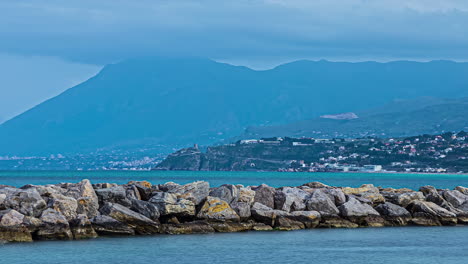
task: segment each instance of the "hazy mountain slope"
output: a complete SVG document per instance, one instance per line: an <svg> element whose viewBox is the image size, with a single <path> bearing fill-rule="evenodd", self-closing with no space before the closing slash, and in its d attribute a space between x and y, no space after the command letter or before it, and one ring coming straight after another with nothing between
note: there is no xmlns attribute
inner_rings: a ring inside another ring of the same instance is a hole
<svg viewBox="0 0 468 264"><path fill-rule="evenodd" d="M417 134L433 134L442 133L448 131L455 131L468 130L468 98L454 99L419 98L416 100L401 100L370 110L358 112L359 119L345 120L337 120L317 118L276 126L254 127L248 128L242 138L248 138L252 137L289 136L332 137L360 137L369 135L380 136L409 136Z"/></svg>
<svg viewBox="0 0 468 264"><path fill-rule="evenodd" d="M103 147L129 145L135 148L149 144L163 144L169 147L178 147L195 143L206 144L239 135L247 126L276 125L312 118L324 114L365 110L399 98L413 98L421 96L448 97L468 96L468 64L438 61L428 63L406 62L378 63L344 63L300 61L283 65L269 71L256 71L243 67L238 67L202 59L179 59L149 58L130 60L107 66L96 76L77 86L0 125L0 155L81 152L91 151Z"/></svg>

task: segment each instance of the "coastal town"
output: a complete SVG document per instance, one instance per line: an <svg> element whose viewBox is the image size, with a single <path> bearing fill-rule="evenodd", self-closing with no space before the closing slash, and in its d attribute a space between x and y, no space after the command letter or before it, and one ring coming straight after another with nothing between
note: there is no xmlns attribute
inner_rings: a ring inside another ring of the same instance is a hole
<svg viewBox="0 0 468 264"><path fill-rule="evenodd" d="M299 172L411 172L434 173L468 173L468 134L462 131L457 133L449 132L437 135L424 135L402 138L378 138L372 137L351 139L351 138L320 139L316 138L298 138L280 137L240 140L235 143L210 147L204 154L196 148L182 150L171 155L164 161L158 165L158 169L181 170L254 170ZM192 156L186 154L192 150ZM198 168L192 164L200 164Z"/></svg>

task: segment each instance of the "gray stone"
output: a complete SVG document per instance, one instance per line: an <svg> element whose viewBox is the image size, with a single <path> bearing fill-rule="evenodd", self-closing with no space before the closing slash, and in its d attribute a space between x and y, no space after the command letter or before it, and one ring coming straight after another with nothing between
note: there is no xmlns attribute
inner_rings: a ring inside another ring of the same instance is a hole
<svg viewBox="0 0 468 264"><path fill-rule="evenodd" d="M238 202L241 202L249 204L249 206L253 204L255 199L255 191L251 190L249 187L245 188L241 187L240 189L239 187L239 195Z"/></svg>
<svg viewBox="0 0 468 264"><path fill-rule="evenodd" d="M298 188L285 187L280 190L276 190L274 197L274 208L280 210L288 212L293 211L303 211L306 207L305 201L309 196L310 194Z"/></svg>
<svg viewBox="0 0 468 264"><path fill-rule="evenodd" d="M128 207L132 206L130 201L127 197L127 193L124 187L122 186L115 186L109 188L97 189L96 192L99 202L100 206L104 205L104 203L108 202L120 204L124 206Z"/></svg>
<svg viewBox="0 0 468 264"><path fill-rule="evenodd" d="M209 196L213 197L217 197L226 202L229 204L234 203L232 202L237 202L239 197L239 192L238 188L234 185L230 184L224 184L219 187L215 188L214 188L210 191Z"/></svg>
<svg viewBox="0 0 468 264"><path fill-rule="evenodd" d="M457 215L443 208L432 202L415 200L408 205L408 210L412 213L413 217L413 223L417 224L430 225L455 225L457 222Z"/></svg>
<svg viewBox="0 0 468 264"><path fill-rule="evenodd" d="M443 195L447 202L449 203L456 208L459 208L465 211L468 211L468 196L464 194L457 190L449 191L451 190L447 190L443 192Z"/></svg>
<svg viewBox="0 0 468 264"><path fill-rule="evenodd" d="M271 208L274 208L274 202L275 188L269 186L264 184L263 184L258 187L254 189L255 193L254 202L256 203L260 203Z"/></svg>
<svg viewBox="0 0 468 264"><path fill-rule="evenodd" d="M156 221L159 219L160 215L158 208L156 205L150 202L146 201L133 199L132 201L131 199L131 205L130 209L143 215L154 221Z"/></svg>
<svg viewBox="0 0 468 264"><path fill-rule="evenodd" d="M290 214L286 212L279 210L275 210L267 206L257 202L255 202L252 207L251 210L251 214L252 218L259 222L263 223L270 226L275 226L275 222L277 217L280 216L286 216Z"/></svg>
<svg viewBox="0 0 468 264"><path fill-rule="evenodd" d="M359 217L363 216L374 215L379 216L380 214L373 208L370 205L361 203L357 200L351 197L348 201L339 207L338 208L340 212L340 216L341 215L345 217Z"/></svg>
<svg viewBox="0 0 468 264"><path fill-rule="evenodd" d="M148 218L147 217L129 209L119 204L110 203L106 203L101 209L100 207L100 212L105 215L109 216L121 222L126 224L135 230L139 234L151 234L158 233L159 229L159 223L156 222Z"/></svg>
<svg viewBox="0 0 468 264"><path fill-rule="evenodd" d="M91 219L92 226L93 228L98 234L103 235L133 235L136 233L135 232L131 227L126 224L119 221L109 216L105 215L99 215Z"/></svg>
<svg viewBox="0 0 468 264"><path fill-rule="evenodd" d="M208 182L201 181L197 181L197 182L190 183L188 184L175 186L175 187L168 190L169 193L173 193L177 194L177 198L182 199L188 200L192 202L196 205L198 205L209 195L210 191L210 187Z"/></svg>
<svg viewBox="0 0 468 264"><path fill-rule="evenodd" d="M153 195L153 197L148 201L156 205L161 215L166 215L187 216L195 216L195 205L192 201L184 199L178 198L178 195L174 193L158 192Z"/></svg>
<svg viewBox="0 0 468 264"><path fill-rule="evenodd" d="M231 207L239 216L241 220L245 220L251 217L251 209L249 204L244 202L236 202L231 204Z"/></svg>
<svg viewBox="0 0 468 264"><path fill-rule="evenodd" d="M55 194L51 200L49 201L50 207L59 212L64 216L66 217L67 221L69 221L75 218L76 218L77 214L78 203L77 202L74 198L66 196L59 194Z"/></svg>
<svg viewBox="0 0 468 264"><path fill-rule="evenodd" d="M386 203L378 205L378 206L374 208L379 212L382 217L387 221L387 225L394 226L402 226L407 224L407 223L411 218L411 214L404 208L400 206L396 205L392 203L386 202Z"/></svg>
<svg viewBox="0 0 468 264"><path fill-rule="evenodd" d="M240 217L237 214L229 205L226 201L220 199L220 198L208 196L205 201L197 216L199 218L208 220L229 221L240 221Z"/></svg>
<svg viewBox="0 0 468 264"><path fill-rule="evenodd" d="M93 228L91 222L85 214L79 214L73 219L69 222L71 231L72 231L73 237L75 239L84 239L93 238L97 237L97 234Z"/></svg>
<svg viewBox="0 0 468 264"><path fill-rule="evenodd" d="M44 199L40 195L38 191L34 188L22 189L10 188L9 187L0 189L0 193L6 194L6 196L2 205L6 208L14 209L20 213L24 215L37 217L41 215L42 211L46 209L47 205Z"/></svg>
<svg viewBox="0 0 468 264"><path fill-rule="evenodd" d="M338 215L339 211L335 204L334 203L322 190L318 189L312 194L311 199L307 201L307 210L312 211L317 211L323 216L333 216Z"/></svg>
<svg viewBox="0 0 468 264"><path fill-rule="evenodd" d="M50 208L42 212L40 219L45 225L38 230L37 235L39 239L48 240L67 240L74 239L68 222L66 218L59 212Z"/></svg>

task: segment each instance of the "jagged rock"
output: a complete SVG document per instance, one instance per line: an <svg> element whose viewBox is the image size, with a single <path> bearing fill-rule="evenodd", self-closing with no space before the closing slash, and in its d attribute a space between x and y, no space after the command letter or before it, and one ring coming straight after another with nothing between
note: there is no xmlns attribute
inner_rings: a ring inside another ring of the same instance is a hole
<svg viewBox="0 0 468 264"><path fill-rule="evenodd" d="M239 192L238 188L234 185L230 184L224 184L219 187L215 188L214 188L210 191L209 196L214 197L220 198L222 200L230 204L234 202L237 202L239 197Z"/></svg>
<svg viewBox="0 0 468 264"><path fill-rule="evenodd" d="M263 224L264 223L255 223L254 225L253 223L252 230L259 231L271 231L274 229L271 226Z"/></svg>
<svg viewBox="0 0 468 264"><path fill-rule="evenodd" d="M154 221L156 221L159 219L160 215L158 208L155 204L146 201L133 199L132 201L131 199L131 205L130 209L145 216Z"/></svg>
<svg viewBox="0 0 468 264"><path fill-rule="evenodd" d="M97 189L96 192L99 202L100 205L102 206L107 202L120 204L124 206L128 207L132 206L130 201L127 197L126 189L122 186L115 186L109 188Z"/></svg>
<svg viewBox="0 0 468 264"><path fill-rule="evenodd" d="M289 218L294 219L292 220L298 221L304 224L305 228L313 228L317 227L320 221L321 217L320 213L316 211L294 211L290 214Z"/></svg>
<svg viewBox="0 0 468 264"><path fill-rule="evenodd" d="M152 188L152 184L150 182L146 181L131 181L127 184L129 185L133 185L138 190L140 198L144 201L148 201L151 197Z"/></svg>
<svg viewBox="0 0 468 264"><path fill-rule="evenodd" d="M347 195L358 195L367 192L375 193L379 193L379 189L377 188L372 184L365 184L358 188L344 187L343 186L342 191Z"/></svg>
<svg viewBox="0 0 468 264"><path fill-rule="evenodd" d="M447 190L443 192L443 195L447 202L449 203L456 208L458 208L464 211L468 211L468 196L457 190L449 191L451 190Z"/></svg>
<svg viewBox="0 0 468 264"><path fill-rule="evenodd" d="M78 203L77 202L74 198L66 196L59 194L55 194L51 200L49 201L50 207L59 212L69 221L75 218L76 218L77 214Z"/></svg>
<svg viewBox="0 0 468 264"><path fill-rule="evenodd" d="M103 235L134 235L135 231L130 227L126 224L106 215L99 215L91 219L92 226L93 228L98 234Z"/></svg>
<svg viewBox="0 0 468 264"><path fill-rule="evenodd" d="M187 234L208 233L214 233L215 231L213 227L208 223L205 221L192 221L194 222L189 222L177 224L163 224L162 227L161 232L167 234Z"/></svg>
<svg viewBox="0 0 468 264"><path fill-rule="evenodd" d="M231 208L235 211L240 218L241 220L245 220L251 217L251 209L249 204L244 202L236 202L231 204Z"/></svg>
<svg viewBox="0 0 468 264"><path fill-rule="evenodd" d="M187 184L181 186L179 185L167 191L170 193L176 193L178 198L188 200L194 203L194 205L198 205L209 195L210 191L210 187L208 182L200 181L199 181Z"/></svg>
<svg viewBox="0 0 468 264"><path fill-rule="evenodd" d="M456 190L464 194L464 195L468 195L468 188L460 186L458 186L454 189Z"/></svg>
<svg viewBox="0 0 468 264"><path fill-rule="evenodd" d="M2 193L6 196L3 203L4 208L14 209L23 215L39 217L42 213L42 211L46 209L47 205L44 199L40 195L36 188L19 189L7 187L0 189L0 193Z"/></svg>
<svg viewBox="0 0 468 264"><path fill-rule="evenodd" d="M322 188L331 188L331 187L322 183L318 182L308 182L310 183L306 183L301 186L306 186L313 189Z"/></svg>
<svg viewBox="0 0 468 264"><path fill-rule="evenodd" d="M286 212L279 210L275 210L269 207L257 202L255 202L251 208L251 212L252 218L259 222L263 223L270 226L275 226L275 221L278 216L285 216L290 214Z"/></svg>
<svg viewBox="0 0 468 264"><path fill-rule="evenodd" d="M269 186L265 184L263 184L258 187L254 189L255 193L254 202L256 203L260 203L271 208L274 208L274 200L275 188Z"/></svg>
<svg viewBox="0 0 468 264"><path fill-rule="evenodd" d="M293 211L303 211L306 207L305 200L309 197L309 193L297 188L285 187L280 190L276 190L274 197L274 208L288 212Z"/></svg>
<svg viewBox="0 0 468 264"><path fill-rule="evenodd" d="M145 216L131 210L119 204L110 203L106 203L100 210L101 214L107 215L121 222L126 224L135 230L136 233L141 234L153 234L159 232L159 223L156 222L150 219Z"/></svg>
<svg viewBox="0 0 468 264"><path fill-rule="evenodd" d="M301 222L294 219L288 215L278 215L274 222L274 225L275 229L283 231L295 230L304 229L305 225Z"/></svg>
<svg viewBox="0 0 468 264"><path fill-rule="evenodd" d="M417 225L453 225L457 224L457 218L455 214L443 208L432 202L415 200L408 205L407 209L412 213L413 217L411 222Z"/></svg>
<svg viewBox="0 0 468 264"><path fill-rule="evenodd" d="M328 195L331 200L338 206L343 204L347 201L346 196L342 190L341 189L329 188L323 188L319 190L323 191L326 195Z"/></svg>
<svg viewBox="0 0 468 264"><path fill-rule="evenodd" d="M348 187L342 188L342 191L347 195L353 195L357 197L355 198L363 202L370 203L384 203L385 199L383 195L381 194L380 193L378 188L371 184L365 184L358 188L354 188Z"/></svg>
<svg viewBox="0 0 468 264"><path fill-rule="evenodd" d="M362 226L384 226L384 219L380 217L380 214L373 208L370 205L361 203L354 198L350 197L350 198L347 202L337 208L340 210L340 215Z"/></svg>
<svg viewBox="0 0 468 264"><path fill-rule="evenodd" d="M80 182L75 184L70 184L62 185L62 188L65 188L67 190L64 195L72 197L78 201L78 213L85 213L89 219L97 215L97 211L99 207L99 200L97 195L94 189L89 180L85 179Z"/></svg>
<svg viewBox="0 0 468 264"><path fill-rule="evenodd" d="M12 242L31 242L33 241L31 233L29 229L25 227L23 223L25 216L13 209L8 210L0 211L0 240Z"/></svg>
<svg viewBox="0 0 468 264"><path fill-rule="evenodd" d="M195 206L193 202L185 199L178 198L177 194L173 193L162 192L158 192L148 201L156 205L161 215L167 215L190 216L195 216Z"/></svg>
<svg viewBox="0 0 468 264"><path fill-rule="evenodd" d="M317 211L323 216L331 216L338 215L339 211L335 204L334 203L321 189L317 189L312 195L310 199L307 202L307 210L312 211Z"/></svg>
<svg viewBox="0 0 468 264"><path fill-rule="evenodd" d="M256 195L255 191L254 191L249 188L245 188L241 187L243 188L239 188L239 195L238 202L240 202L247 203L249 206L253 204L255 200L255 195Z"/></svg>
<svg viewBox="0 0 468 264"><path fill-rule="evenodd" d="M93 238L97 237L97 234L93 228L91 222L85 214L78 214L77 217L73 219L69 222L71 231L72 231L73 237L75 239L84 239Z"/></svg>
<svg viewBox="0 0 468 264"><path fill-rule="evenodd" d="M127 199L132 200L141 200L141 196L139 191L137 187L133 185L127 185L126 187L125 185L126 197Z"/></svg>
<svg viewBox="0 0 468 264"><path fill-rule="evenodd" d="M411 202L417 200L422 201L426 200L422 192L417 192L411 191L413 192L406 192L402 193L394 192L382 192L382 195L385 197L386 201L399 205L403 207L407 207Z"/></svg>
<svg viewBox="0 0 468 264"><path fill-rule="evenodd" d="M208 220L229 221L240 221L240 217L237 214L229 205L226 201L220 199L220 198L208 196L205 202L196 217Z"/></svg>
<svg viewBox="0 0 468 264"><path fill-rule="evenodd" d="M43 210L40 220L44 223L44 227L41 227L37 232L37 236L39 239L50 240L69 240L73 238L72 232L71 232L69 224L66 218L59 212L50 208L44 211Z"/></svg>
<svg viewBox="0 0 468 264"><path fill-rule="evenodd" d="M93 218L99 214L98 210L99 208L99 203L95 203L97 202L91 197L81 197L77 199L77 210L76 210L78 214L86 214L89 219Z"/></svg>
<svg viewBox="0 0 468 264"><path fill-rule="evenodd" d="M451 207L447 202L438 192L434 187L430 186L424 186L420 188L419 191L423 193L425 197L425 200L428 201L432 202L448 210L450 210L450 206Z"/></svg>
<svg viewBox="0 0 468 264"><path fill-rule="evenodd" d="M411 217L411 214L404 208L400 206L396 205L392 203L386 202L386 203L378 205L379 206L375 207L376 211L379 212L382 217L387 221L387 225L391 225L398 226L406 225L409 219L410 221Z"/></svg>

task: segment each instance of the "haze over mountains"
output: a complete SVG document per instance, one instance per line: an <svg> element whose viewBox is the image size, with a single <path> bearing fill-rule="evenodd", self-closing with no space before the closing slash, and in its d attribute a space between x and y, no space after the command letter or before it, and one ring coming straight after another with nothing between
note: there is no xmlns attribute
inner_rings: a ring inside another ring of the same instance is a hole
<svg viewBox="0 0 468 264"><path fill-rule="evenodd" d="M316 129L309 121L322 115L355 112L360 118L353 120L326 120L342 122L366 120L365 124L349 128L350 133L362 129L373 129L372 126L395 129L395 133L417 120L412 128L416 134L426 130L424 119L429 112L435 123L445 119L441 129L457 129L460 122L467 122L462 113L466 110L466 99L451 101L444 105L440 98L459 98L468 97L468 63L458 63L446 61L434 61L425 63L404 61L385 63L368 62L356 63L346 63L322 61L299 61L282 65L270 70L259 71L197 58L144 58L130 60L107 66L94 77L0 125L0 155L35 155L53 153L77 153L90 152L100 149L127 148L143 148L149 145L160 145L168 151L195 143L209 144L241 135L248 126L252 135L253 127L273 126L277 128L287 124L301 124L299 130ZM366 114L369 109L376 109L397 99L414 99L429 95L414 107L414 103L399 106L389 105L380 110ZM274 133L297 133L297 125L293 128L279 129ZM347 133L348 127L340 124L342 133ZM431 108L428 112L420 107L426 105ZM401 113L395 117L394 112Z"/></svg>

